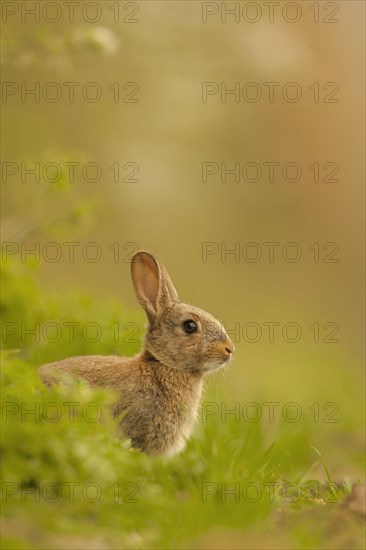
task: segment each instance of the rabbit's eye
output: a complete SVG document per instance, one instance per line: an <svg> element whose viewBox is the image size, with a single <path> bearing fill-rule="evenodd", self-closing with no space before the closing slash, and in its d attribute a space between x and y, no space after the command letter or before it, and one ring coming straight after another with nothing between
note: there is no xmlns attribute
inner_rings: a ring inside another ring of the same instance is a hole
<svg viewBox="0 0 366 550"><path fill-rule="evenodd" d="M188 335L197 331L197 325L195 321L191 320L188 320L183 323L183 329Z"/></svg>

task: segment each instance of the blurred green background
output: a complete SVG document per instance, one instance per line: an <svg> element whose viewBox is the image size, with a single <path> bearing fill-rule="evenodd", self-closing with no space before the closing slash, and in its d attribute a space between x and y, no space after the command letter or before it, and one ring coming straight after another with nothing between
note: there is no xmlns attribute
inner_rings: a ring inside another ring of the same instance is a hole
<svg viewBox="0 0 366 550"><path fill-rule="evenodd" d="M254 425L213 418L210 430L202 421L186 453L169 464L116 449L112 434L106 443L114 449L100 458L113 471L120 457L128 476L143 476L148 499L128 512L110 506L91 510L59 508L59 519L49 524L42 506L25 505L22 512L18 494L8 511L18 519L19 534L10 519L4 548L114 548L123 547L262 548L362 548L361 521L343 502L341 512L332 506L290 517L285 538L272 516L279 508L244 506L220 503L212 510L199 504L202 479L220 483L231 454L239 457L228 478L232 484L275 439L280 443L268 472L282 464L278 479L299 480L312 465L317 480L328 479L314 447L321 453L333 480L348 487L363 480L364 417L364 245L364 4L360 2L296 2L301 18L291 23L295 10L281 1L270 23L266 2L239 2L240 14L222 21L225 6L231 10L235 2L155 1L96 3L83 12L87 1L75 7L74 23L64 2L41 2L39 23L16 2L2 3L2 152L3 324L3 345L11 391L7 399L47 399L47 393L36 380L35 367L44 362L82 353L136 353L139 343L113 340L112 323L136 322L140 340L145 318L138 309L129 278L128 256L140 247L154 253L167 267L182 299L212 312L231 330L240 327L233 364L224 374L209 381L205 401L230 406L252 402L298 403L304 412L300 423L283 423L279 413L272 425L263 417L258 436L250 435ZM21 456L18 473L5 469L4 480L21 482L38 462L31 479L51 479L77 457L55 459L56 442L38 444L41 426L16 423L4 457ZM9 324L62 322L99 323L103 328L102 340L86 343L78 329L75 343L65 336L57 343L9 334ZM224 83L228 89L254 81L264 93L257 103L218 94L201 99L204 82ZM202 180L203 162L214 166L255 163L264 171L257 183L229 176L221 182L219 172ZM44 249L52 241L63 251L58 261L20 255L24 247ZM255 263L224 252L245 249L246 243L256 243L264 255ZM284 84L295 81L303 94L298 102L286 101L281 94ZM299 324L303 335L293 344L282 337L282 327L290 322ZM298 182L287 181L280 173L286 163L298 163L303 174ZM285 261L280 251L292 241L303 251L299 262ZM97 262L87 261L81 253L90 242L97 243L102 255ZM102 92L98 102L83 99L82 90L93 81ZM61 100L53 102L41 96L47 82L62 90ZM79 434L98 459L98 448L80 419ZM67 426L53 425L55 441L73 441ZM256 343L241 332L251 322L263 332ZM328 402L337 404L336 423L323 422ZM177 521L166 516L176 504L186 521L174 531ZM280 162L274 181L270 183L266 163ZM20 91L40 86L39 102ZM100 171L93 183L93 167L84 175L81 167L95 162ZM272 343L268 337L268 322L280 323ZM267 242L278 242L273 263L269 260ZM321 422L315 423L311 406L319 402ZM25 398L19 371L33 389ZM268 81L276 83L274 101L268 101ZM75 100L70 103L66 83L75 83ZM78 243L72 263L65 243ZM305 535L315 520L319 533L312 538ZM34 168L39 162L40 180L23 170ZM84 479L77 463L69 479ZM205 243L210 243L216 252L204 259ZM242 451L245 439L257 441L248 452ZM71 182L67 163L78 163ZM51 167L44 173L46 163L58 163L60 175ZM314 83L319 83L319 101L314 101ZM314 323L319 325L319 342L314 342ZM341 536L336 527L341 518L346 524ZM314 179L314 164L319 162L319 182ZM23 448L20 439L29 437L30 448ZM336 326L335 342L326 341ZM103 466L99 463L96 475L103 477ZM334 248L336 261L326 261ZM257 13L261 14L257 22L247 21ZM319 247L319 261L314 261L315 247ZM66 524L70 537L60 535ZM118 182L112 168L119 165ZM118 82L120 101L114 101ZM25 2L28 10L36 3Z"/></svg>

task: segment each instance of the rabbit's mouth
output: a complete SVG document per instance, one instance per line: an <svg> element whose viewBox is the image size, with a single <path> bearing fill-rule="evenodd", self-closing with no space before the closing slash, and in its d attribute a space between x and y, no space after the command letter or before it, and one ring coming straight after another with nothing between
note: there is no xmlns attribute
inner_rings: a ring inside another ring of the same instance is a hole
<svg viewBox="0 0 366 550"><path fill-rule="evenodd" d="M202 368L201 367L201 372L205 373L212 373L219 370L220 369L225 367L231 361L232 357L233 356L227 356L229 357L222 358L215 360L211 360L204 364Z"/></svg>

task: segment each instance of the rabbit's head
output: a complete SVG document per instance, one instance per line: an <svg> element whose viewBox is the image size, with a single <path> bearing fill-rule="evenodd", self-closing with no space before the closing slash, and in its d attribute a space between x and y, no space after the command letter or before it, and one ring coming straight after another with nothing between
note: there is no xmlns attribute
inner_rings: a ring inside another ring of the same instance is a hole
<svg viewBox="0 0 366 550"><path fill-rule="evenodd" d="M234 350L234 346L221 323L210 314L203 310L179 301L178 295L166 269L158 262L154 256L144 251L139 251L133 256L131 264L131 277L138 301L147 314L149 325L147 334L145 338L145 349L164 365L180 370L205 373L214 371L227 363L230 359Z"/></svg>

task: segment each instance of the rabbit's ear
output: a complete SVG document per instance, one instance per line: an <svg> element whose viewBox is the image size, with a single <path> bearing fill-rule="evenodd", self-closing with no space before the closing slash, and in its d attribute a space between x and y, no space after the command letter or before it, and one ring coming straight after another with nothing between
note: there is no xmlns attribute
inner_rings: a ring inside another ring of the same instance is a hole
<svg viewBox="0 0 366 550"><path fill-rule="evenodd" d="M157 314L173 302L178 300L178 296L175 288L165 268L150 254L144 251L139 251L133 257L131 263L131 277L137 298L140 304L144 309L150 322L153 322Z"/></svg>
<svg viewBox="0 0 366 550"><path fill-rule="evenodd" d="M166 269L162 264L158 262L160 269L160 278L161 276L160 283L160 296L161 306L163 307L167 304L179 301L178 293L177 292Z"/></svg>

